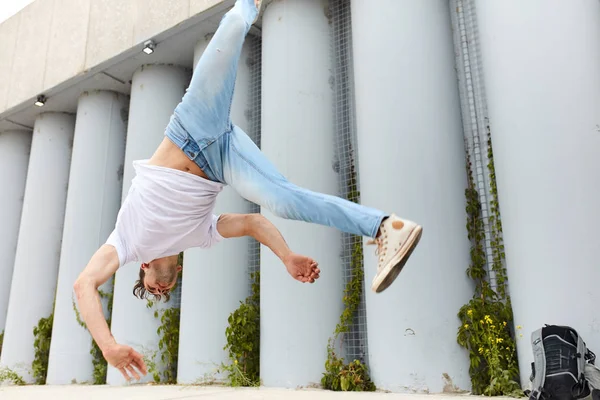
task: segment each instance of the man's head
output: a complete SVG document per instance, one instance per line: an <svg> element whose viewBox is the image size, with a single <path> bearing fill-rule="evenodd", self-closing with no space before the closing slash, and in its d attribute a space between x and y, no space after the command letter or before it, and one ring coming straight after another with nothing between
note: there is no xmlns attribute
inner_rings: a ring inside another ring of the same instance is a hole
<svg viewBox="0 0 600 400"><path fill-rule="evenodd" d="M141 264L139 275L139 279L135 284L133 290L134 296L143 299L153 296L155 301L163 299L168 302L170 295L170 291L175 285L177 281L178 273L182 268L178 261L178 255L174 255L154 260L146 264Z"/></svg>

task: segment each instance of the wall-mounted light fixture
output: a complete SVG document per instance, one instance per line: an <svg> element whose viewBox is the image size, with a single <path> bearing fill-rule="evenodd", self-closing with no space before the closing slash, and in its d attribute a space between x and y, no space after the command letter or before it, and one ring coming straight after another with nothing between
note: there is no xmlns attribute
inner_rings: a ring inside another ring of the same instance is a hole
<svg viewBox="0 0 600 400"><path fill-rule="evenodd" d="M156 43L152 40L147 40L144 44L143 52L149 55L153 53L156 47Z"/></svg>
<svg viewBox="0 0 600 400"><path fill-rule="evenodd" d="M40 107L44 106L47 100L47 99L45 95L39 95L37 98L36 102L34 104L39 107Z"/></svg>

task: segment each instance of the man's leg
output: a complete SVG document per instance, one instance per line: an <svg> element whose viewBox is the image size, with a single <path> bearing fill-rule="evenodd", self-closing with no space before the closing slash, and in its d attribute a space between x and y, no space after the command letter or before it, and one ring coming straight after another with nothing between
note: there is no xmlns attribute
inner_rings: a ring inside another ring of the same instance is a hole
<svg viewBox="0 0 600 400"><path fill-rule="evenodd" d="M218 28L196 66L189 86L181 102L174 111L174 122L194 138L201 150L230 128L230 107L232 102L240 55L245 38L258 13L254 0L237 0L233 8L224 15Z"/></svg>
<svg viewBox="0 0 600 400"><path fill-rule="evenodd" d="M379 210L354 203L338 197L315 192L299 187L289 182L262 153L245 133L235 125L233 131L223 138L221 150L223 157L223 177L225 182L231 186L243 197L266 208L279 217L333 227L341 231L367 237L374 238L373 242L378 246L379 265L377 275L373 282L372 289L377 292L385 290L398 275L420 239L422 228L414 222L401 219L393 214L387 214Z"/></svg>

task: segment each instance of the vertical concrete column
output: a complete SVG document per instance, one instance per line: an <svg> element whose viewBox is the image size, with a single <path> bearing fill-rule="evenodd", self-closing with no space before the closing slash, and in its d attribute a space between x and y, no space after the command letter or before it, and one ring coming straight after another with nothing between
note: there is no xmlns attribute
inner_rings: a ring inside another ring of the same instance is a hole
<svg viewBox="0 0 600 400"><path fill-rule="evenodd" d="M33 330L40 319L49 317L53 310L61 247L74 129L74 117L68 114L58 113L46 113L40 115L35 122L18 240L7 315L5 332L0 365L14 370L27 382L32 382L31 365L34 358L34 344Z"/></svg>
<svg viewBox="0 0 600 400"><path fill-rule="evenodd" d="M134 160L150 158L164 137L165 129L175 108L183 96L189 81L189 72L182 68L164 65L145 65L136 71L133 77L129 112L122 196L122 201L126 197L135 173L132 164ZM116 274L113 301L112 324L112 332L118 343L130 345L147 356L158 350L158 337L156 331L161 322L153 316L154 311L146 308L146 302L133 296L132 289L135 282L139 277L140 263L135 262L121 267ZM107 383L113 385L126 383L120 372L113 367L109 367L107 379ZM153 377L149 373L142 381L151 381ZM160 369L160 354L155 361ZM163 303L157 306L164 307L171 305Z"/></svg>
<svg viewBox="0 0 600 400"><path fill-rule="evenodd" d="M414 220L424 226L424 233L419 246L394 284L381 294L375 294L369 289L376 272L377 258L372 247L365 246L365 272L369 358L372 377L378 387L393 391L440 392L444 386L443 374L447 374L456 386L466 390L470 387L468 355L456 342L459 309L472 296L472 288L465 272L469 264L469 244L465 227L466 219L464 191L466 184L464 145L448 3L435 0L383 0L374 8L368 1L352 0L352 14L359 166L362 203Z"/></svg>
<svg viewBox="0 0 600 400"><path fill-rule="evenodd" d="M31 132L15 130L11 131L0 132L0 186L2 190L2 207L0 207L0 256L0 296L0 333L4 330L12 277L23 202L32 138Z"/></svg>
<svg viewBox="0 0 600 400"><path fill-rule="evenodd" d="M334 129L331 80L330 30L326 13L328 2L321 0L286 0L271 3L265 11L263 19L263 82L262 151L291 182L315 191L337 195L338 181L331 164L334 157ZM261 376L265 386L293 387L320 382L326 358L326 346L341 313L343 292L340 233L332 228L276 218L264 208L262 213L277 225L293 250L315 258L321 264L322 276L314 285L300 283L291 277L280 260L268 249L261 251Z"/></svg>
<svg viewBox="0 0 600 400"><path fill-rule="evenodd" d="M72 382L93 382L92 356L90 355L91 339L89 332L78 324L75 311L77 305L73 290L73 284L92 256L105 241L113 229L121 199L128 100L126 96L106 91L83 93L78 102L68 195L66 203L65 220L59 271L53 329L47 380L47 384L68 384Z"/></svg>
<svg viewBox="0 0 600 400"><path fill-rule="evenodd" d="M522 384L528 384L533 358L530 341L531 332L547 324L570 325L578 331L592 350L600 348L600 320L598 316L600 269L597 264L599 245L597 230L600 223L600 127L600 2L579 0L567 3L535 1L525 3L512 0L501 3L476 1L483 63L505 247L507 269L515 323L524 327L516 337Z"/></svg>
<svg viewBox="0 0 600 400"><path fill-rule="evenodd" d="M211 381L219 381L223 378L214 371L223 362L227 362L227 353L223 349L226 343L225 332L229 315L249 293L248 274L248 238L229 239L208 250L195 248L185 251L182 289L180 335L178 367L178 382L187 384ZM250 71L248 66L249 50L246 44L242 50L231 113L232 121L243 129L248 129L247 110L249 106ZM241 197L230 187L226 186L219 196L215 208L215 213L248 213L250 208L248 202ZM209 35L197 43L194 56L194 67L211 39Z"/></svg>

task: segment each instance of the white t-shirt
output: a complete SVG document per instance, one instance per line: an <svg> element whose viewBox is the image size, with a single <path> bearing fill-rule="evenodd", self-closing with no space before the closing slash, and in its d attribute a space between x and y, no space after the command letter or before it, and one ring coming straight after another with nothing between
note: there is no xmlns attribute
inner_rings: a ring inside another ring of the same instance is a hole
<svg viewBox="0 0 600 400"><path fill-rule="evenodd" d="M222 191L223 185L186 172L147 164L148 160L133 161L136 174L126 198L123 203L117 217L115 228L105 243L116 247L121 266L133 261L147 263L155 259L167 256L176 255L189 248L196 247L207 248L217 243L223 239L216 228L218 218L213 212L217 195Z"/></svg>

